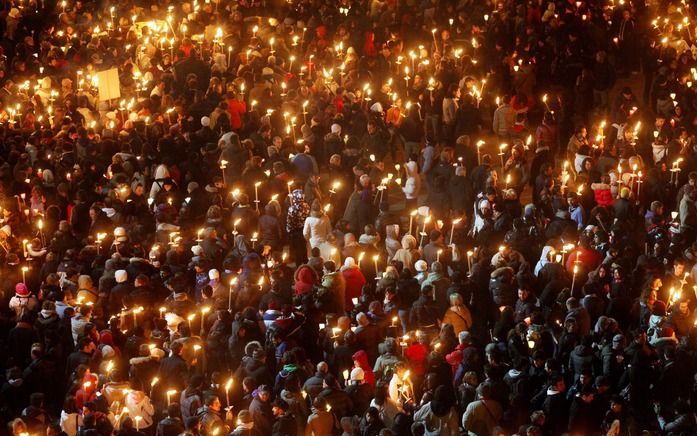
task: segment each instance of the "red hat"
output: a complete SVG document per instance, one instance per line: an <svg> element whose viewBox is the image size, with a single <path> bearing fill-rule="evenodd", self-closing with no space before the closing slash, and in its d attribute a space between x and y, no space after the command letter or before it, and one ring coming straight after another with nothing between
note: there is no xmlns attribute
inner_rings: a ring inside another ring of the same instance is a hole
<svg viewBox="0 0 697 436"><path fill-rule="evenodd" d="M24 283L21 282L16 284L15 289L16 295L22 297L26 297L30 295L30 293L27 287Z"/></svg>

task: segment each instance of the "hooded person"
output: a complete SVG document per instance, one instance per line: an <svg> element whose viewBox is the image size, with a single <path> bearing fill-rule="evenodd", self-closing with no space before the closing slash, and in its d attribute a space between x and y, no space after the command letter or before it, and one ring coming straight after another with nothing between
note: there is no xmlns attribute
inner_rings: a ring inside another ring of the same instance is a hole
<svg viewBox="0 0 697 436"><path fill-rule="evenodd" d="M405 209L409 211L416 208L418 198L421 188L421 179L418 170L418 164L414 161L409 161L404 165L405 171L407 177L404 186L402 190L406 198L406 204Z"/></svg>
<svg viewBox="0 0 697 436"><path fill-rule="evenodd" d="M352 310L354 306L353 300L360 298L363 286L367 283L365 277L358 266L353 257L347 257L344 262L341 272L345 280L345 309L348 311Z"/></svg>
<svg viewBox="0 0 697 436"><path fill-rule="evenodd" d="M385 248L387 252L389 258L394 258L397 252L402 246L399 240L397 239L399 234L399 224L388 224L385 229Z"/></svg>
<svg viewBox="0 0 697 436"><path fill-rule="evenodd" d="M153 424L155 409L150 399L143 391L132 389L127 393L125 400L125 405L133 416L140 416L142 419L139 425L140 430L148 432L147 431Z"/></svg>
<svg viewBox="0 0 697 436"><path fill-rule="evenodd" d="M88 275L79 275L78 281L77 300L83 304L91 303L93 304L97 303L98 295L97 291L93 284L92 278Z"/></svg>
<svg viewBox="0 0 697 436"><path fill-rule="evenodd" d="M543 247L543 248L539 259L535 267L534 272L534 276L538 276L543 267L548 263L551 262L550 258L550 254L554 252L554 247L547 245Z"/></svg>
<svg viewBox="0 0 697 436"><path fill-rule="evenodd" d="M354 370L360 368L363 372L363 378L364 382L374 388L376 382L376 378L368 359L368 355L364 350L360 350L351 355L354 363Z"/></svg>
<svg viewBox="0 0 697 436"><path fill-rule="evenodd" d="M299 266L294 275L295 284L294 287L296 295L303 295L311 293L315 285L319 284L319 279L317 274L315 270L307 264Z"/></svg>

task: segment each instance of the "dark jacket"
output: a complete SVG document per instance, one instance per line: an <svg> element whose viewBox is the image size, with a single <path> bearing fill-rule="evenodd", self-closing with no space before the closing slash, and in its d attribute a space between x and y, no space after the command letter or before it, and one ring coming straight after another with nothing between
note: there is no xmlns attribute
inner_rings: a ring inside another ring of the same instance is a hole
<svg viewBox="0 0 697 436"><path fill-rule="evenodd" d="M427 297L422 295L413 305L410 311L409 318L409 324L412 329L421 327L437 325L439 320L439 310L432 298Z"/></svg>
<svg viewBox="0 0 697 436"><path fill-rule="evenodd" d="M318 398L324 398L331 407L332 413L339 419L346 416L351 416L354 409L353 401L348 393L338 389L326 388L319 394Z"/></svg>
<svg viewBox="0 0 697 436"><path fill-rule="evenodd" d="M184 427L181 419L177 418L166 417L158 423L156 431L156 436L177 436L184 431Z"/></svg>

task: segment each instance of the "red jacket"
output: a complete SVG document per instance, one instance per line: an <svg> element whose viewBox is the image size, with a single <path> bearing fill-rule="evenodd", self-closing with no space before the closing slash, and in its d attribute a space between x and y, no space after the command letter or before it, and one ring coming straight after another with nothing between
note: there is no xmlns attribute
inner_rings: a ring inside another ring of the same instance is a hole
<svg viewBox="0 0 697 436"><path fill-rule="evenodd" d="M410 368L412 369L414 373L420 376L424 375L426 371L427 358L429 351L428 347L426 345L418 343L414 343L408 347L405 351L405 357L408 359Z"/></svg>
<svg viewBox="0 0 697 436"><path fill-rule="evenodd" d="M236 131L242 128L242 116L247 110L245 101L240 101L236 99L227 99L228 107L228 113L230 117L230 121L232 130Z"/></svg>
<svg viewBox="0 0 697 436"><path fill-rule="evenodd" d="M317 276L310 266L306 265L301 265L299 269L295 272L295 289L296 295L303 295L312 292L313 287L317 282Z"/></svg>
<svg viewBox="0 0 697 436"><path fill-rule="evenodd" d="M607 207L612 205L614 201L613 197L611 192L610 185L598 184L602 187L598 187L593 189L595 200L598 206L602 206Z"/></svg>
<svg viewBox="0 0 697 436"><path fill-rule="evenodd" d="M345 303L346 309L350 311L353 307L352 298L359 298L362 291L362 287L366 284L366 280L359 268L349 268L342 271L342 274L346 282Z"/></svg>

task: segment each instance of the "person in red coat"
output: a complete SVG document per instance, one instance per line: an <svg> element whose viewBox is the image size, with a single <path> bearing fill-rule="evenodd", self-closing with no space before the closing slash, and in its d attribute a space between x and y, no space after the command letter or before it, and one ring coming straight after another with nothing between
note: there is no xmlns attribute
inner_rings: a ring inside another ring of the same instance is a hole
<svg viewBox="0 0 697 436"><path fill-rule="evenodd" d="M352 257L347 257L345 261L344 265L341 269L342 274L346 282L345 305L346 310L350 312L354 306L352 299L359 298L361 294L363 286L366 284L366 280L355 261Z"/></svg>
<svg viewBox="0 0 697 436"><path fill-rule="evenodd" d="M294 285L296 295L304 295L312 292L313 286L319 283L319 279L316 272L308 265L301 265L296 271L294 277L295 283L295 287Z"/></svg>

